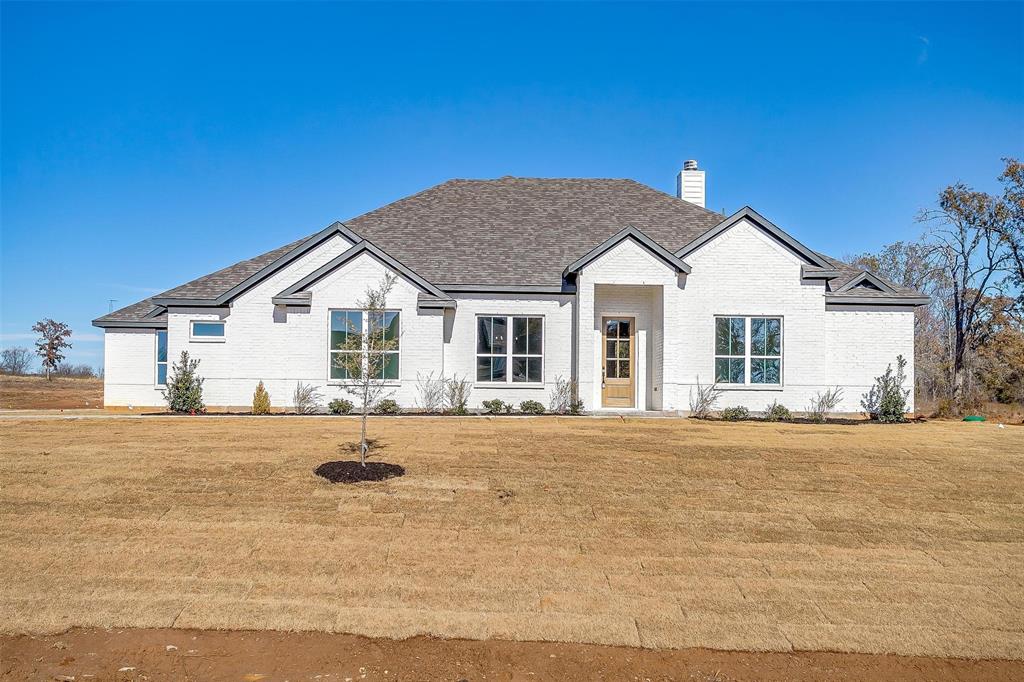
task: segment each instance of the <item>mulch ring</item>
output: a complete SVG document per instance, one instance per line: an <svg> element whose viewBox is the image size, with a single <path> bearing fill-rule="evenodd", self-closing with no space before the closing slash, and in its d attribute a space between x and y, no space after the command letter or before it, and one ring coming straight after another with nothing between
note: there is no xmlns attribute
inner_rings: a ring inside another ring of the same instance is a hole
<svg viewBox="0 0 1024 682"><path fill-rule="evenodd" d="M405 468L399 465L383 462L366 462L365 467L357 461L332 461L321 464L314 470L315 474L333 483L356 483L366 481L380 481L405 475Z"/></svg>

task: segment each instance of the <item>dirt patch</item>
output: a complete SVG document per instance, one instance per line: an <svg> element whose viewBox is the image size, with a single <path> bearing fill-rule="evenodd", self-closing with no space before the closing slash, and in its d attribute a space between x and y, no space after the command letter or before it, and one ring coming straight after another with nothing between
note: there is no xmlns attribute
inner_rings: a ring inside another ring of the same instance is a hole
<svg viewBox="0 0 1024 682"><path fill-rule="evenodd" d="M373 637L441 636L460 639L576 642L662 649L808 651L1024 659L1024 446L1019 430L983 424L932 422L902 427L702 422L685 419L370 419L369 433L386 445L386 460L405 466L407 475L371 484L336 487L310 473L325 461L356 459L337 450L359 438L357 420L186 418L20 419L7 415L0 427L0 632L57 632L73 626L345 632Z"/></svg>
<svg viewBox="0 0 1024 682"><path fill-rule="evenodd" d="M48 382L45 377L0 375L0 409L62 409L103 408L103 380L96 378L54 378Z"/></svg>
<svg viewBox="0 0 1024 682"><path fill-rule="evenodd" d="M1024 662L990 661L815 652L774 653L764 652L726 652L701 649L658 651L596 645L534 642L444 640L421 637L395 641L336 634L181 630L115 630L77 629L50 637L0 637L0 674L9 679L87 679L95 682L137 680L339 680L527 680L598 679L695 680L699 682L861 680L917 682L927 680L984 680L992 682L1019 680L1024 674Z"/></svg>
<svg viewBox="0 0 1024 682"><path fill-rule="evenodd" d="M357 461L332 461L321 464L314 470L315 474L333 483L354 483L372 481L381 481L405 475L405 469L399 465L382 462L369 461L364 465Z"/></svg>

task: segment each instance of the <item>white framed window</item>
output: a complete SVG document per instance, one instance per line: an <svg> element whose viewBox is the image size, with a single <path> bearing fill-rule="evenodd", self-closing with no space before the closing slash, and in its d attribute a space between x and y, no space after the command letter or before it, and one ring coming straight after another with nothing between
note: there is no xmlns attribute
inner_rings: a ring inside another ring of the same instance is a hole
<svg viewBox="0 0 1024 682"><path fill-rule="evenodd" d="M366 334L375 333L380 334L383 340L393 343L392 347L383 352L383 361L374 367L375 379L382 379L386 381L398 381L400 377L400 347L401 343L400 312L391 310L373 312L351 309L349 310L329 310L329 347L328 351L329 369L329 381L344 381L352 378L349 373L348 366L341 360L347 355L360 355L365 369L367 349L362 341ZM349 341L352 335L358 335L358 345L354 345Z"/></svg>
<svg viewBox="0 0 1024 682"><path fill-rule="evenodd" d="M167 382L168 364L167 331L156 331L156 338L155 364L156 372L156 386L165 386Z"/></svg>
<svg viewBox="0 0 1024 682"><path fill-rule="evenodd" d="M716 383L746 385L782 385L783 327L781 317L765 316L717 316L715 320L715 344L714 349L715 377Z"/></svg>
<svg viewBox="0 0 1024 682"><path fill-rule="evenodd" d="M476 382L483 383L543 384L544 316L516 315L479 315L477 321Z"/></svg>
<svg viewBox="0 0 1024 682"><path fill-rule="evenodd" d="M223 342L225 334L225 321L190 320L190 341L197 342Z"/></svg>

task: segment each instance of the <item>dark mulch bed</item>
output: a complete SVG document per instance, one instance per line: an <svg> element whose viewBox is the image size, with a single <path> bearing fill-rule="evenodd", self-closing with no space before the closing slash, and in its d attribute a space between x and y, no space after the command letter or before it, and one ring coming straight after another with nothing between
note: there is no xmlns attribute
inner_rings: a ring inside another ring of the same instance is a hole
<svg viewBox="0 0 1024 682"><path fill-rule="evenodd" d="M705 421L730 422L752 422L773 423L782 425L787 424L841 425L854 426L870 424L879 424L877 421L864 418L859 419L855 418L828 418L823 422L818 422L806 417L796 417L786 420L779 420L775 422L767 422L763 418L751 417L729 420L716 416L705 418ZM904 422L899 422L893 424L924 423L928 421L925 417L915 417L909 418Z"/></svg>
<svg viewBox="0 0 1024 682"><path fill-rule="evenodd" d="M405 469L399 465L382 462L367 462L364 468L358 461L332 461L321 464L314 470L315 474L333 483L356 483L364 481L380 481L404 475Z"/></svg>

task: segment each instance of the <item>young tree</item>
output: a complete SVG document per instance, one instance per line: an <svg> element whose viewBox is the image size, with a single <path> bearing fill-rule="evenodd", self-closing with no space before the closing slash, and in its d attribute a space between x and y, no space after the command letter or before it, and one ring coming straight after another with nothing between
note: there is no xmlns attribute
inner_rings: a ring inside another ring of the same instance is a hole
<svg viewBox="0 0 1024 682"><path fill-rule="evenodd" d="M191 358L187 351L182 351L179 362L172 364L172 371L167 380L167 389L162 392L170 411L182 413L200 413L206 408L202 398L202 386L204 379L198 375L197 370L200 360Z"/></svg>
<svg viewBox="0 0 1024 682"><path fill-rule="evenodd" d="M332 331L332 349L344 351L339 353L331 353L333 367L341 372L345 379L345 390L360 401L361 428L360 443L360 464L365 467L368 449L367 434L367 419L374 406L390 394L386 383L392 371L397 370L395 353L398 348L400 333L397 314L386 310L387 300L397 280L393 274L386 274L375 287L368 287L363 300L358 303L361 313L358 324L350 317L346 317L347 328L343 331Z"/></svg>
<svg viewBox="0 0 1024 682"><path fill-rule="evenodd" d="M32 327L32 331L39 333L41 337L35 342L36 354L42 358L42 365L46 373L47 380L51 380L51 372L56 369L64 358L63 351L72 347L71 343L67 340L72 334L72 330L64 323L47 318L38 322Z"/></svg>
<svg viewBox="0 0 1024 682"><path fill-rule="evenodd" d="M32 358L32 354L27 348L21 347L4 348L0 353L0 373L15 375L22 375L26 374L31 364Z"/></svg>
<svg viewBox="0 0 1024 682"><path fill-rule="evenodd" d="M926 238L926 249L933 274L947 282L949 287L950 343L951 365L950 378L951 396L957 407L963 407L965 398L965 370L969 353L977 348L988 310L986 299L1002 296L1007 278L1013 274L1013 254L1005 234L1011 216L1003 198L972 190L961 182L948 187L940 193L938 207L921 213L918 219L930 225Z"/></svg>

